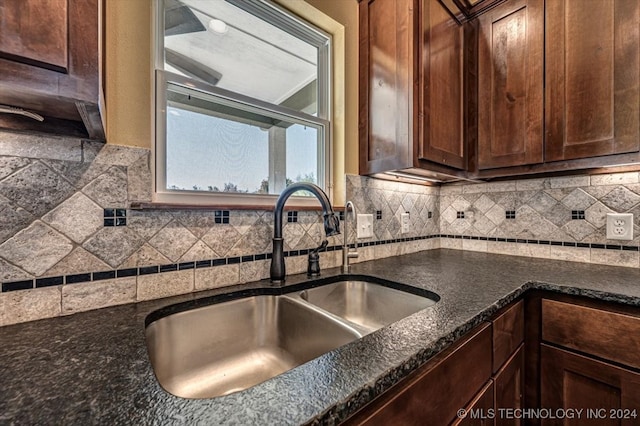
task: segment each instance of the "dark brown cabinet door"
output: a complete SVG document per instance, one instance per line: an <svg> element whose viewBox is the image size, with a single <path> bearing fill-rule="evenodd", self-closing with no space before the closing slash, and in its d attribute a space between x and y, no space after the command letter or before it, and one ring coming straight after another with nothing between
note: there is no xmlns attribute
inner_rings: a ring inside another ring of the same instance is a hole
<svg viewBox="0 0 640 426"><path fill-rule="evenodd" d="M479 17L478 74L478 168L483 169L541 163L543 159L543 76L544 0L514 0L502 4Z"/></svg>
<svg viewBox="0 0 640 426"><path fill-rule="evenodd" d="M494 416L491 414L494 409L494 385L493 381L490 381L478 394L465 409L466 417L458 418L453 422L452 421L451 426L494 426Z"/></svg>
<svg viewBox="0 0 640 426"><path fill-rule="evenodd" d="M483 324L470 332L468 336L434 357L429 362L365 407L345 422L349 425L446 425L456 421L458 410L468 404L489 381L491 373L491 328L489 324Z"/></svg>
<svg viewBox="0 0 640 426"><path fill-rule="evenodd" d="M359 124L360 146L360 174L375 173L411 167L413 155L413 128L413 106L414 44L413 40L415 27L414 12L417 8L417 0L364 0L359 4L360 68L360 117Z"/></svg>
<svg viewBox="0 0 640 426"><path fill-rule="evenodd" d="M584 410L580 417L542 420L542 425L595 425L599 426L616 425L638 425L640 421L640 374L600 361L542 344L541 349L541 406L554 411L560 409Z"/></svg>
<svg viewBox="0 0 640 426"><path fill-rule="evenodd" d="M420 102L423 109L419 141L419 158L459 169L465 169L464 119L463 76L464 69L463 50L464 37L463 26L456 22L438 0L426 0L422 4L420 31L422 35L420 44L422 56Z"/></svg>
<svg viewBox="0 0 640 426"><path fill-rule="evenodd" d="M104 139L104 131L99 111L99 102L101 89L99 77L100 59L99 14L100 0L0 0L0 104L12 105L40 113L46 117L41 127L34 127L29 119L25 119L25 129L45 131L62 122L83 123L88 136L97 139ZM17 124L6 115L0 115L0 127L20 128ZM7 125L7 120L11 121L11 126Z"/></svg>
<svg viewBox="0 0 640 426"><path fill-rule="evenodd" d="M562 1L548 1L546 7L546 114L545 161L566 160L638 151L640 147L640 26L640 3L636 0L566 0Z"/></svg>
<svg viewBox="0 0 640 426"><path fill-rule="evenodd" d="M4 16L0 21L0 57L8 58L20 62L64 72L69 68L67 62L68 46L67 30L68 24L68 0L23 0L19 1L3 0L0 3L0 16Z"/></svg>
<svg viewBox="0 0 640 426"><path fill-rule="evenodd" d="M522 424L521 420L504 415L500 415L500 409L520 409L524 408L524 372L525 366L524 343L519 348L495 376L495 388L496 426L518 425Z"/></svg>

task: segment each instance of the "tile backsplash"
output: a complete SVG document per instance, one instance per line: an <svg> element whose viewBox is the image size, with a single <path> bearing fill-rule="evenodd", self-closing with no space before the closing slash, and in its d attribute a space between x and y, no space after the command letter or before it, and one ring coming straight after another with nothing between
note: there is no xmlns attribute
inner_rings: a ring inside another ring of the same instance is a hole
<svg viewBox="0 0 640 426"><path fill-rule="evenodd" d="M130 210L131 202L151 201L150 150L73 139L0 132L0 283L0 326L115 305L170 296L268 278L274 217L271 212L240 210ZM346 176L346 197L354 202L357 212L373 215L373 238L356 240L354 222L349 218L349 244L358 243L359 262L440 247L639 267L640 183L638 172L603 175L578 176L431 187L384 181L353 175ZM288 274L306 271L306 254L324 238L320 212L289 212L283 226ZM608 241L605 236L605 217L608 212L634 212L634 241ZM321 255L322 269L340 265L342 235L329 238L329 250ZM401 215L408 212L411 225L408 233L401 233Z"/></svg>
<svg viewBox="0 0 640 426"><path fill-rule="evenodd" d="M0 326L114 305L169 296L268 278L274 215L270 212L243 210L129 210L132 202L151 201L150 150L67 138L45 137L0 131L0 283ZM320 212L298 211L283 223L287 273L299 273L306 270L308 250L317 247L325 237ZM395 241L397 222L390 210L398 211L404 194L391 197L385 208L385 220L376 224L376 231L385 242L386 249L364 250L363 257L388 256L398 252L401 243ZM321 254L321 268L337 267L341 261L340 250L343 236L329 237L329 250ZM434 242L413 243L413 252ZM414 210L423 203L411 207L406 204L419 196L413 194L403 203ZM392 188L384 188L384 194L393 192Z"/></svg>
<svg viewBox="0 0 640 426"><path fill-rule="evenodd" d="M585 175L508 181L491 183L443 186L440 190L440 234L448 236L442 240L442 247L596 263L635 267L639 267L640 217L640 191L639 174L635 172L589 176ZM634 214L634 239L630 241L610 240L606 239L606 214L628 212ZM456 214L464 210L465 217L461 220Z"/></svg>

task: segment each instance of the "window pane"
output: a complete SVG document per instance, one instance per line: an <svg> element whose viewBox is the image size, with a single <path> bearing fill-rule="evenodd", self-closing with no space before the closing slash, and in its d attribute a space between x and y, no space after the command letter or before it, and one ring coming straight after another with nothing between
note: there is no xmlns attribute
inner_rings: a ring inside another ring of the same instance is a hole
<svg viewBox="0 0 640 426"><path fill-rule="evenodd" d="M220 101L212 96L169 84L167 92L166 163L166 191L201 191L235 193L278 194L289 184L300 181L312 182L324 186L323 169L317 158L323 149L320 126L304 123L295 123L274 113Z"/></svg>
<svg viewBox="0 0 640 426"><path fill-rule="evenodd" d="M165 70L198 79L225 89L275 104L314 114L317 109L318 48L259 18L223 0L165 0Z"/></svg>
<svg viewBox="0 0 640 426"><path fill-rule="evenodd" d="M318 135L317 129L311 127L299 125L290 126L286 131L286 138L287 142L286 149L286 168L288 181L293 182L308 182L318 184L322 184L318 179L318 145L317 141Z"/></svg>

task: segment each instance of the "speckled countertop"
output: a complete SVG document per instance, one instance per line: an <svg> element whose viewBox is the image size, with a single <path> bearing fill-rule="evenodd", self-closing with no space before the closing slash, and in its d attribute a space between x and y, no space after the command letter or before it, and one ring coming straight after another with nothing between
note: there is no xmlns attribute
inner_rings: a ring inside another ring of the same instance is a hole
<svg viewBox="0 0 640 426"><path fill-rule="evenodd" d="M437 304L254 387L232 395L206 400L183 399L166 393L156 381L147 354L144 331L145 316L159 308L183 301L268 285L262 282L148 302L102 309L85 313L0 328L0 424L273 424L334 423L375 396L527 289L538 288L640 305L640 270L636 269L447 250L434 250L354 265L354 273L372 275L431 290L442 296ZM288 283L306 279L293 276Z"/></svg>

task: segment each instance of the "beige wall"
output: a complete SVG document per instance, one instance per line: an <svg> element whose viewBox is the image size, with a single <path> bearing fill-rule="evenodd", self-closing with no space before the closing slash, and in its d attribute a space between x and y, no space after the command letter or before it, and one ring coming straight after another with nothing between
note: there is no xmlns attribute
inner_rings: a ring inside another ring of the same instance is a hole
<svg viewBox="0 0 640 426"><path fill-rule="evenodd" d="M106 4L106 54L105 86L107 139L109 143L150 148L152 144L152 61L152 41L150 36L152 21L152 0L108 0ZM281 5L316 23L323 29L333 35L335 46L345 46L335 50L334 71L334 126L333 130L334 142L333 158L334 200L337 204L343 201L344 185L344 173L357 173L358 169L358 116L358 94L357 65L358 41L357 28L358 8L356 0L277 0ZM319 21L315 8L332 18Z"/></svg>
<svg viewBox="0 0 640 426"><path fill-rule="evenodd" d="M344 167L346 173L358 174L358 45L358 4L356 0L305 0L310 4L335 20L344 26L345 66L343 80L345 95L344 111L336 111L337 114L344 114L345 121L344 142Z"/></svg>
<svg viewBox="0 0 640 426"><path fill-rule="evenodd" d="M151 144L151 48L151 0L107 0L105 4L105 91L106 113L106 130L108 143L136 146L150 148Z"/></svg>

